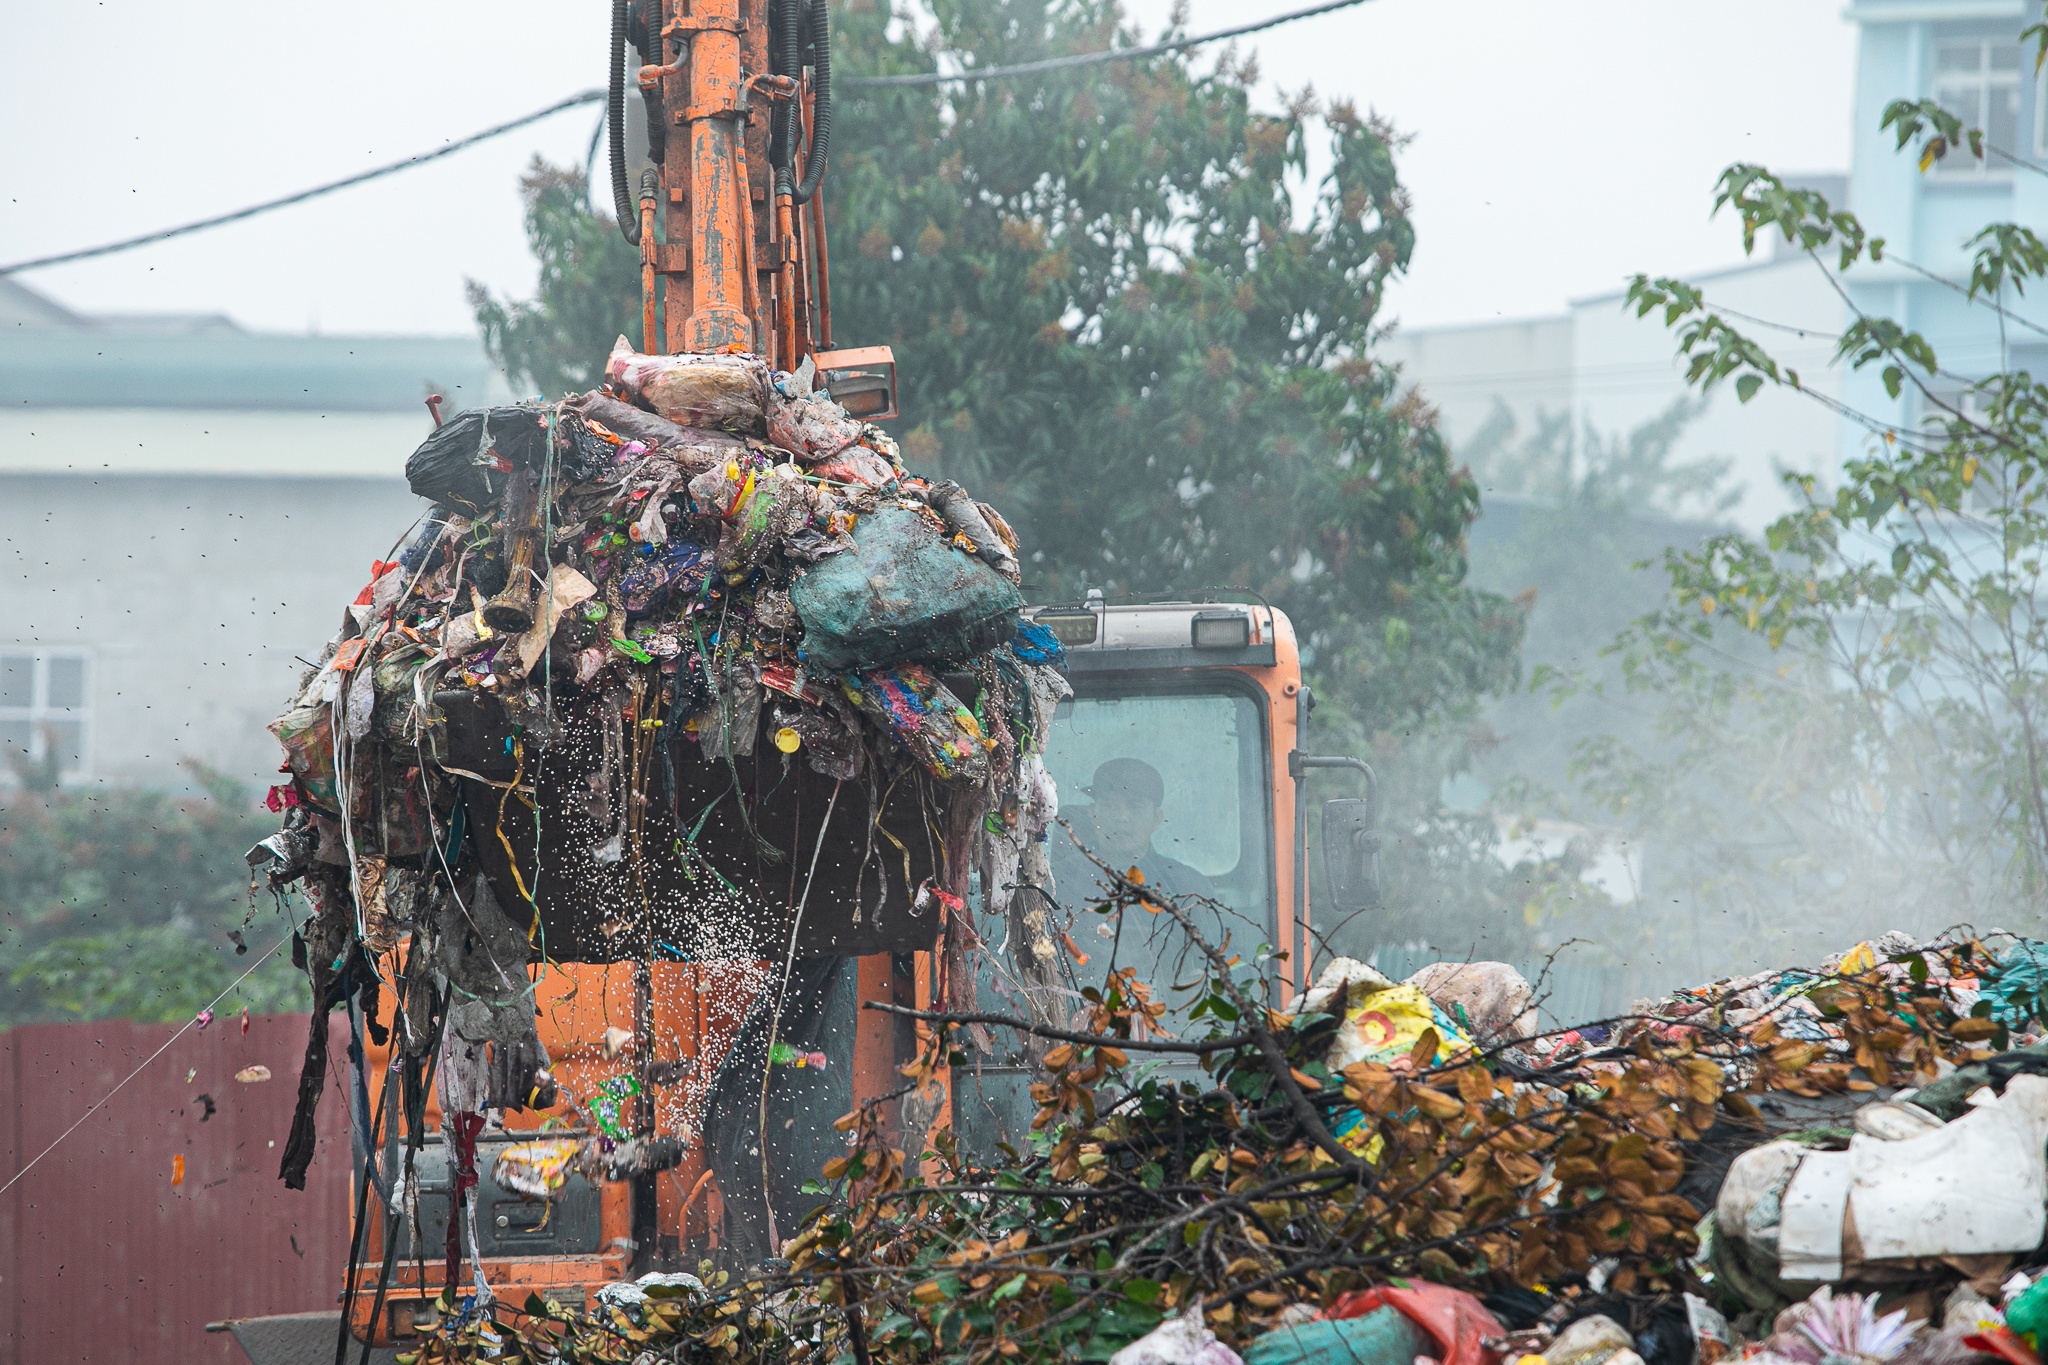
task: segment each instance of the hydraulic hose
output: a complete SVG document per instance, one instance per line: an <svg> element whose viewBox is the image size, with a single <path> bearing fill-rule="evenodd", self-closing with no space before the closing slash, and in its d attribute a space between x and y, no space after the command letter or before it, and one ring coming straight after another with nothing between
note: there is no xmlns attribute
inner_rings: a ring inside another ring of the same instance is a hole
<svg viewBox="0 0 2048 1365"><path fill-rule="evenodd" d="M637 246L641 238L639 209L628 185L625 158L624 100L624 67L629 0L612 0L610 63L607 100L609 167L617 224L625 240Z"/></svg>
<svg viewBox="0 0 2048 1365"><path fill-rule="evenodd" d="M771 48L771 71L800 81L802 67L801 0L776 0L772 13L775 40ZM774 120L768 160L774 174L774 191L777 195L794 193L795 183L792 172L793 148L797 140L800 117L796 100L792 99L781 108Z"/></svg>
<svg viewBox="0 0 2048 1365"><path fill-rule="evenodd" d="M809 148L803 180L793 188L792 199L795 204L807 203L820 187L825 173L832 122L829 15L826 0L812 0L810 15L814 101Z"/></svg>
<svg viewBox="0 0 2048 1365"><path fill-rule="evenodd" d="M660 65L665 60L660 17L660 0L640 0L639 23L640 39L633 43L647 64ZM656 165L664 164L667 135L666 122L663 117L662 97L657 86L641 90L645 109L649 159Z"/></svg>

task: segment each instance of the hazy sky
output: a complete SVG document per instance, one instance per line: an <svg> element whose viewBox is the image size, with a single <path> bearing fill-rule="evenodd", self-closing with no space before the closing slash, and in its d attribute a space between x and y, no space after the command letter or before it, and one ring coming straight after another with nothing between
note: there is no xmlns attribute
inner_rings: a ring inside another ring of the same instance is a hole
<svg viewBox="0 0 2048 1365"><path fill-rule="evenodd" d="M1715 175L1738 158L1802 172L1846 167L1855 39L1838 0L1726 0L1710 8L1664 0L1377 0L1251 38L1269 90L1314 88L1384 113L1413 138L1399 165L1414 196L1419 242L1411 275L1393 297L1394 312L1411 326L1546 313L1642 270L1694 270L1739 259L1734 229L1707 217ZM0 104L0 263L98 242L222 211L422 151L602 82L609 6L601 0L358 0L341 7L220 0L184 7L128 0L54 0L7 6L0 23L10 66ZM583 109L365 188L124 256L31 272L23 281L82 311L223 311L250 328L299 332L453 333L471 330L464 278L523 293L534 278L519 222L516 177L533 154L580 163L599 114ZM1305 0L1190 0L1192 32L1300 7ZM1126 0L1148 33L1160 26L1171 0Z"/></svg>

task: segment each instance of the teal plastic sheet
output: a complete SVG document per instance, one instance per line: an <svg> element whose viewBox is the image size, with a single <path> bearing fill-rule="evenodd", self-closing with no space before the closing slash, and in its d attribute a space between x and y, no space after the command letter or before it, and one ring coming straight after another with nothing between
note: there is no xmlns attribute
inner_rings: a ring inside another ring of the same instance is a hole
<svg viewBox="0 0 2048 1365"><path fill-rule="evenodd" d="M1318 1321L1272 1331L1255 1338L1242 1353L1246 1365L1412 1365L1418 1355L1434 1355L1436 1347L1422 1329L1392 1307L1381 1307L1363 1316L1346 1320Z"/></svg>
<svg viewBox="0 0 2048 1365"><path fill-rule="evenodd" d="M942 531L915 508L888 507L859 519L852 531L854 551L830 556L807 571L791 589L791 600L804 628L804 657L810 668L844 672L881 668L903 662L946 663L965 659L1010 641L1016 633L1021 599L1016 587L978 558L954 546Z"/></svg>

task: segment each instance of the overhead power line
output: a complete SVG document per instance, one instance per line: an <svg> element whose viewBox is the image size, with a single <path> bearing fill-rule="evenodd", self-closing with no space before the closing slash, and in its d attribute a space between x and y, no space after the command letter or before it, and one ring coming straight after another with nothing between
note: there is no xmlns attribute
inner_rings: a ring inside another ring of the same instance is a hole
<svg viewBox="0 0 2048 1365"><path fill-rule="evenodd" d="M449 143L438 149L279 198L226 213L119 241L0 266L0 275L109 255L253 217L384 177L452 154L572 108L601 102L606 98L604 90L589 90L508 122L502 123Z"/></svg>
<svg viewBox="0 0 2048 1365"><path fill-rule="evenodd" d="M919 87L953 82L1009 78L1152 57L1265 30L1299 20L1362 4L1368 0L1328 0L1320 4L1210 33L1146 45L1045 59L1031 62L946 73L932 72L870 77L840 76L834 84L853 89Z"/></svg>
<svg viewBox="0 0 2048 1365"><path fill-rule="evenodd" d="M495 125L422 154L245 208L114 242L0 265L0 276L114 254L244 220L387 176L452 154L572 108L605 101L604 90L588 90L508 122ZM956 81L1002 79L1153 57L1241 36L1362 4L1368 0L1326 0L1319 4L1213 32L1158 43L953 73L927 73L866 77L840 76L836 84L844 88L892 88L930 86Z"/></svg>

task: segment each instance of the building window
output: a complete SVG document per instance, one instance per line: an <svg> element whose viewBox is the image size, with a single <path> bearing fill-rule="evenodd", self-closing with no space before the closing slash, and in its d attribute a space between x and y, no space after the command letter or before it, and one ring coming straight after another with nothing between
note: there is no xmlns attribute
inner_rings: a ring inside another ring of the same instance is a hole
<svg viewBox="0 0 2048 1365"><path fill-rule="evenodd" d="M1934 51L1933 98L1941 107L1960 118L1966 128L1982 130L1984 143L2010 155L2016 152L2020 122L2020 48L2016 42L1985 39L1938 42ZM1988 151L1983 159L1971 155L1967 145L1954 149L1937 164L1937 173L1947 177L1963 178L2010 175L2011 164Z"/></svg>
<svg viewBox="0 0 2048 1365"><path fill-rule="evenodd" d="M85 650L19 646L0 648L0 751L11 763L25 758L34 765L47 764L54 754L59 775L68 779L87 774L90 756L90 654Z"/></svg>

